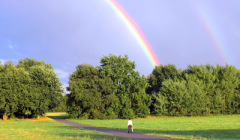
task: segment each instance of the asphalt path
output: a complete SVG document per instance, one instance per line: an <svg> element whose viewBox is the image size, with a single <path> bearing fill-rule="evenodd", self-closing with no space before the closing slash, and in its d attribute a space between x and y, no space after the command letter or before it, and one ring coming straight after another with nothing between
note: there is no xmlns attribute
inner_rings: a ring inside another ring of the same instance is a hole
<svg viewBox="0 0 240 140"><path fill-rule="evenodd" d="M111 129L104 128L91 126L90 125L86 125L73 122L63 119L52 118L52 117L50 118L60 122L71 125L76 127L80 127L88 130L91 130L103 132L105 133L114 135L127 138L142 140L176 140L174 139L164 137L160 137L149 135L137 133L129 133L122 131Z"/></svg>

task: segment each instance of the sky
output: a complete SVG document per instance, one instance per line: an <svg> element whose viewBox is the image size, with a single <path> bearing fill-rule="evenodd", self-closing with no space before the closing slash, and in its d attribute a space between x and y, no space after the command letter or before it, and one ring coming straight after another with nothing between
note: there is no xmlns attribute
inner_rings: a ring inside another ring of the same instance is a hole
<svg viewBox="0 0 240 140"><path fill-rule="evenodd" d="M99 66L101 58L105 55L113 54L120 55L128 55L130 60L135 62L137 66L136 69L140 74L149 75L155 67L129 28L113 8L109 4L108 0L47 0L0 0L0 61L3 63L9 61L17 64L18 60L26 57L43 61L53 66L65 88L68 84L68 78L71 73L76 70L76 66L80 64L90 64L94 66ZM239 0L194 0L114 0L125 12L132 21L133 21L149 43L149 46L155 54L161 65L173 64L179 69L185 69L189 65L203 65L207 64L216 65L218 64L223 65L227 64L232 65L240 69L240 2Z"/></svg>

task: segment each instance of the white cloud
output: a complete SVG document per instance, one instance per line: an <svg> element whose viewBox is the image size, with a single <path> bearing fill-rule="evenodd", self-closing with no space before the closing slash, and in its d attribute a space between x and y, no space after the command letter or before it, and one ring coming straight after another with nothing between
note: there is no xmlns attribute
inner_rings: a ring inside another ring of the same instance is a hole
<svg viewBox="0 0 240 140"><path fill-rule="evenodd" d="M9 48L12 50L14 49L13 45L9 44L8 47Z"/></svg>
<svg viewBox="0 0 240 140"><path fill-rule="evenodd" d="M18 60L16 59L0 59L1 63L4 64L6 62L12 61L14 64L14 62L18 62Z"/></svg>
<svg viewBox="0 0 240 140"><path fill-rule="evenodd" d="M14 44L10 41L9 40L8 47L12 52L14 55L19 56L23 56L23 54L19 52L18 53L18 48L19 48L18 44Z"/></svg>
<svg viewBox="0 0 240 140"><path fill-rule="evenodd" d="M9 60L4 59L0 59L1 63L3 64Z"/></svg>
<svg viewBox="0 0 240 140"><path fill-rule="evenodd" d="M55 69L56 74L57 74L60 79L67 78L69 77L69 73L64 71L64 70L59 69Z"/></svg>
<svg viewBox="0 0 240 140"><path fill-rule="evenodd" d="M66 95L64 94L69 94L71 92L67 91L67 87L70 85L66 83L63 83L62 87L64 91L63 94Z"/></svg>

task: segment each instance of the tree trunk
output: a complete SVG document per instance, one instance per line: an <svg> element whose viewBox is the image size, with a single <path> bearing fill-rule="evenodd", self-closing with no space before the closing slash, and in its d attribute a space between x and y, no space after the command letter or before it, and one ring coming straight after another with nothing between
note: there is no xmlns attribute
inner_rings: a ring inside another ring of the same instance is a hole
<svg viewBox="0 0 240 140"><path fill-rule="evenodd" d="M5 112L3 116L3 121L5 121L9 118L8 117Z"/></svg>

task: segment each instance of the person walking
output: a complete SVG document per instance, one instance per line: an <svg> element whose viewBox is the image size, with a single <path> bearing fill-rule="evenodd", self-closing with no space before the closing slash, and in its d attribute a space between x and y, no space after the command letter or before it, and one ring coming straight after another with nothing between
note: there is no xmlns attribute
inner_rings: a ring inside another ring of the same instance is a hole
<svg viewBox="0 0 240 140"><path fill-rule="evenodd" d="M131 119L130 117L127 124L128 128L128 133L132 133L133 131L133 124Z"/></svg>

